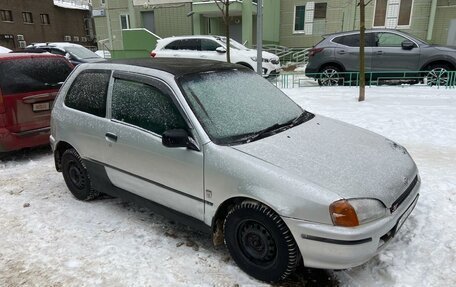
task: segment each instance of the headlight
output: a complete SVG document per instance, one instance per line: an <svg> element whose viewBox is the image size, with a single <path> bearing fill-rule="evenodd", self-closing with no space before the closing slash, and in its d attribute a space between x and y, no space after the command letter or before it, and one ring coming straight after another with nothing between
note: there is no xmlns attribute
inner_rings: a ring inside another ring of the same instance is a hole
<svg viewBox="0 0 456 287"><path fill-rule="evenodd" d="M262 58L262 62L266 62L266 63L270 61L268 60L270 59ZM253 56L255 57L251 57L251 60L256 62L257 61L257 57Z"/></svg>
<svg viewBox="0 0 456 287"><path fill-rule="evenodd" d="M362 224L370 222L383 217L387 215L387 210L383 203L378 200L372 199L350 199L348 200L340 200L335 202L330 205L329 209L332 221L334 225L338 226L353 227Z"/></svg>

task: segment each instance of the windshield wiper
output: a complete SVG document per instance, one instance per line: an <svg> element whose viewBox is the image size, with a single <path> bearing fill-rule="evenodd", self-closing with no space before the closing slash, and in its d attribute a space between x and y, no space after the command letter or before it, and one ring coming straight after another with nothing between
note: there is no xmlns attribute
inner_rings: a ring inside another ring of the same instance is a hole
<svg viewBox="0 0 456 287"><path fill-rule="evenodd" d="M314 114L310 113L304 110L300 115L295 118L284 123L277 123L271 126L257 132L250 133L234 141L236 143L244 142L248 143L277 133L293 127L304 122L309 120L314 117Z"/></svg>

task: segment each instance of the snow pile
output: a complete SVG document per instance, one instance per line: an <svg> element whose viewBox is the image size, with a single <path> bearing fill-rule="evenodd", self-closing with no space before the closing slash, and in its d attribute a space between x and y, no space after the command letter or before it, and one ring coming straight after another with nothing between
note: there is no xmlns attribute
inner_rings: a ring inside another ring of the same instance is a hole
<svg viewBox="0 0 456 287"><path fill-rule="evenodd" d="M53 0L55 6L57 6L63 8L72 9L85 10L89 10L89 0Z"/></svg>
<svg viewBox="0 0 456 287"><path fill-rule="evenodd" d="M231 286L235 285L268 286L251 278L237 268L224 248L214 249L208 237L134 205L110 198L83 203L74 199L67 189L60 173L55 172L51 151L42 149L19 154L0 163L0 286L171 286ZM416 161L422 178L421 196L416 208L389 246L365 265L345 271L329 272L305 269L285 286L303 286L307 281L314 286L330 284L349 286L456 286L456 230L453 223L456 189L456 91L424 87L373 87L366 90L367 102L356 102L358 88L338 87L334 88L306 88L286 90L289 95L307 110L342 120L377 132L405 146Z"/></svg>

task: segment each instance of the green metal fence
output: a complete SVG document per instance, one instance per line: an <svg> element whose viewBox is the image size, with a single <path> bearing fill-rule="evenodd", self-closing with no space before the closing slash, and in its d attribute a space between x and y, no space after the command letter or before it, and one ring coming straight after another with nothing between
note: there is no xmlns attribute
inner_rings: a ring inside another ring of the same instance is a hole
<svg viewBox="0 0 456 287"><path fill-rule="evenodd" d="M401 85L405 86L410 85L433 86L440 88L456 88L456 71L440 71L437 73L433 71L383 71L381 72L370 72L365 74L366 86L395 85ZM290 72L282 72L279 76L269 80L280 88L290 88L314 86L359 86L359 72L339 72L330 74L326 73L316 73Z"/></svg>

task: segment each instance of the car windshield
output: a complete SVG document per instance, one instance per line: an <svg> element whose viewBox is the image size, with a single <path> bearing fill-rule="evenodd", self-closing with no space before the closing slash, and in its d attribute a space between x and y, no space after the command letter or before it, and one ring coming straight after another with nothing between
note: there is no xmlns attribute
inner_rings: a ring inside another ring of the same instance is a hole
<svg viewBox="0 0 456 287"><path fill-rule="evenodd" d="M69 46L65 47L65 50L74 56L80 59L96 58L100 58L101 57L88 49L83 47L82 47Z"/></svg>
<svg viewBox="0 0 456 287"><path fill-rule="evenodd" d="M297 124L302 122L310 117L302 115L313 115L303 110L279 89L260 76L249 71L233 70L223 70L225 71L209 72L187 75L179 79L179 83L188 102L194 113L213 142L223 145L240 144L271 135Z"/></svg>
<svg viewBox="0 0 456 287"><path fill-rule="evenodd" d="M230 47L239 50L249 50L249 49L240 43L230 38ZM224 43L226 47L226 37L219 37L218 39Z"/></svg>

